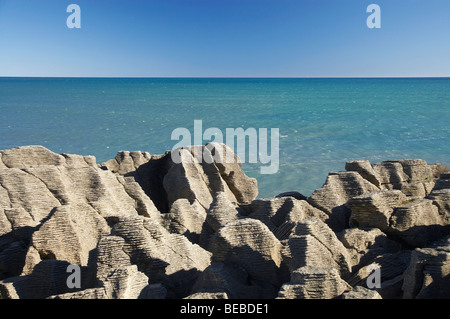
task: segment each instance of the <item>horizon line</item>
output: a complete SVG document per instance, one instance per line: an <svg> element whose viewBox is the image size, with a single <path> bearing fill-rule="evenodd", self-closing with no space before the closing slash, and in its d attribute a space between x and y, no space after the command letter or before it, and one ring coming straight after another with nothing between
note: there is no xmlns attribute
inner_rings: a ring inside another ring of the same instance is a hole
<svg viewBox="0 0 450 319"><path fill-rule="evenodd" d="M72 78L85 79L404 79L435 78L433 79L441 78L443 79L450 78L450 76L4 76L0 75L0 78L41 78L68 79Z"/></svg>

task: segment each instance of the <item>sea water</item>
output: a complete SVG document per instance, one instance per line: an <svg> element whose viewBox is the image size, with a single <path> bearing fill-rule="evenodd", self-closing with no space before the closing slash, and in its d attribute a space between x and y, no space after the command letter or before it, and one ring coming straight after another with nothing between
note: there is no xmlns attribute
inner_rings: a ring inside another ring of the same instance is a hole
<svg viewBox="0 0 450 319"><path fill-rule="evenodd" d="M202 120L203 128L214 127L226 132L226 128L279 128L279 168L276 174L260 174L261 163L243 163L245 174L258 179L259 197L272 197L284 191L297 191L307 196L322 186L329 171L342 171L349 160L366 159L373 163L391 159L420 158L430 163L450 164L450 78L331 79L299 78L256 79L252 78L11 78L0 78L0 150L25 145L42 145L55 152L96 156L98 163L111 159L121 150L140 150L159 155L170 149L179 141L170 139L173 130L180 127L193 131L194 120Z"/></svg>

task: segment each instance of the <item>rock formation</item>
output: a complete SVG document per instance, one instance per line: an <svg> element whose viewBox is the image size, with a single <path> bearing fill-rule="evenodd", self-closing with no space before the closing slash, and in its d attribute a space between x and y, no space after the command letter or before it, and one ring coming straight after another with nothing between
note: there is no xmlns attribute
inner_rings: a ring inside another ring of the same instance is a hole
<svg viewBox="0 0 450 319"><path fill-rule="evenodd" d="M0 298L99 299L240 299L257 298L304 299L450 298L450 174L437 165L418 159L393 160L372 164L366 160L346 162L344 172L330 172L323 186L307 198L296 191L285 191L272 198L259 198L256 180L245 175L238 157L224 144L212 143L170 151L158 156L138 151L120 151L114 159L98 164L93 156L57 154L41 146L27 146L0 151ZM379 286L368 285L373 276L379 276Z"/></svg>

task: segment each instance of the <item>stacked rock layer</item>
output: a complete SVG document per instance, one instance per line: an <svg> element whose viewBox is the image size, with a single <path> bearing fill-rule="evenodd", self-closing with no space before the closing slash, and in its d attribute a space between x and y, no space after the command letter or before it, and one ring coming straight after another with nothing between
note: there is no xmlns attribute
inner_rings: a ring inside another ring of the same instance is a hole
<svg viewBox="0 0 450 319"><path fill-rule="evenodd" d="M323 186L308 198L292 190L271 198L258 198L257 181L244 173L238 157L226 145L212 143L172 151L162 155L152 155L147 152L120 151L114 159L97 165L95 157L55 153L41 146L27 146L0 151L0 298L121 299L210 298L250 299L254 298L309 299L450 298L450 174L438 164L429 164L419 159L393 160L372 164L367 161L347 161L344 172L330 172Z"/></svg>

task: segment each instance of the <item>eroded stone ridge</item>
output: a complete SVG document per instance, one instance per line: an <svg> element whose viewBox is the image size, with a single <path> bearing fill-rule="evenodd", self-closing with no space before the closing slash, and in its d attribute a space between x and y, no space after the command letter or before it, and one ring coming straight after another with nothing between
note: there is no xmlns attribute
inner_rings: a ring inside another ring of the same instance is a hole
<svg viewBox="0 0 450 319"><path fill-rule="evenodd" d="M57 154L41 146L26 146L0 151L0 298L103 299L162 299L166 298L211 299L287 298L302 299L450 298L450 175L440 164L429 164L419 159L392 160L371 164L367 159L345 163L346 171L330 173L323 186L307 198L294 190L283 190L274 198L258 198L257 181L245 174L237 156L226 145L213 143L205 146L193 146L156 155L140 151L120 151L114 159L98 165L94 156ZM69 282L78 274L67 272L74 267L79 270L79 280L75 286ZM173 162L171 152L178 152L182 162ZM378 273L380 286L368 285ZM227 153L232 162L222 161Z"/></svg>

